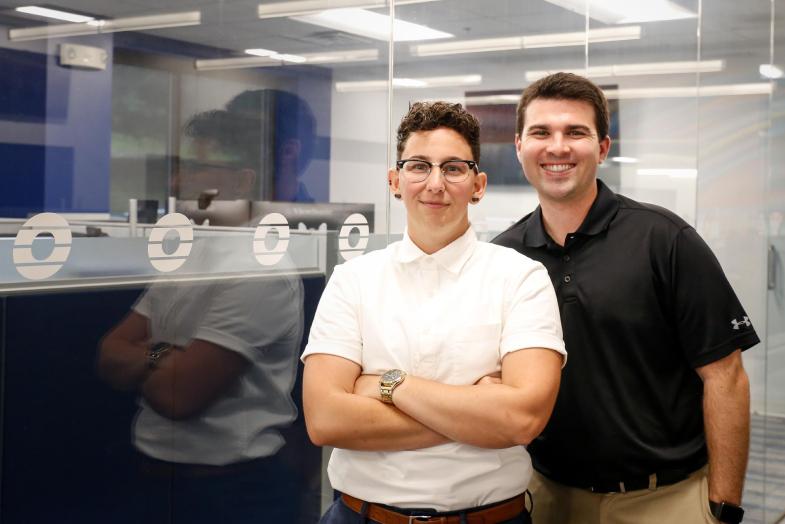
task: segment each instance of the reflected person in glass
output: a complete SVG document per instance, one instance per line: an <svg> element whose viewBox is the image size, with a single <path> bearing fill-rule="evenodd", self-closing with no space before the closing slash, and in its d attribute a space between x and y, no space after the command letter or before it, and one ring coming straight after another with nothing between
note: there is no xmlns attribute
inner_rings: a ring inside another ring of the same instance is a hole
<svg viewBox="0 0 785 524"><path fill-rule="evenodd" d="M524 497L531 465L525 447L544 427L555 400L565 354L554 292L544 267L509 249L478 241L469 221L468 207L479 202L485 193L487 177L479 168L479 123L459 103L414 103L398 128L398 162L388 173L390 189L405 205L407 225L403 240L336 267L318 306L305 352L304 407L309 436L316 445L335 447L327 470L332 486L343 494L322 517L322 523L431 521L444 522L530 523Z"/></svg>
<svg viewBox="0 0 785 524"><path fill-rule="evenodd" d="M525 176L536 190L541 205L493 241L546 264L557 293L571 365L565 369L554 414L541 436L528 446L536 470L532 483L535 524L582 524L739 522L742 513L740 505L749 443L749 384L740 353L760 341L713 253L693 228L669 210L617 195L596 176L610 148L608 103L601 89L584 77L557 72L525 88L518 106L515 146Z"/></svg>
<svg viewBox="0 0 785 524"><path fill-rule="evenodd" d="M197 237L180 281L153 283L135 303L131 312L105 336L100 346L98 369L102 378L117 389L138 391L140 407L132 424L133 444L138 454L139 476L134 487L143 503L127 512L141 511L140 522L296 522L301 503L297 472L281 451L285 443L283 431L298 415L291 393L295 382L303 327L303 286L298 276L259 276L232 277L244 257L250 258L248 234ZM218 188L233 198L249 199L255 173L236 153L237 136L250 126L258 128L260 123L219 109L194 116L185 128L195 168L181 173L180 186L196 192ZM247 225L247 215L227 225Z"/></svg>

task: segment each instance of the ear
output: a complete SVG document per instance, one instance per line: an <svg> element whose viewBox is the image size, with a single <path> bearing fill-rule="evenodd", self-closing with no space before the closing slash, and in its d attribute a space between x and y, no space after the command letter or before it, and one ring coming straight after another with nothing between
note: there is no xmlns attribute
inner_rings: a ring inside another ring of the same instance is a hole
<svg viewBox="0 0 785 524"><path fill-rule="evenodd" d="M518 133L516 133L514 142L515 144L516 155L519 161L519 163L522 163L522 154L521 156L522 148L522 144L521 135Z"/></svg>
<svg viewBox="0 0 785 524"><path fill-rule="evenodd" d="M606 158L609 152L611 144L611 140L609 136L606 136L599 144L600 148L599 155L599 163L602 163Z"/></svg>
<svg viewBox="0 0 785 524"><path fill-rule="evenodd" d="M478 201L482 198L486 190L487 186L487 176L485 172L481 172L474 176L473 186L473 190L472 197L478 199Z"/></svg>
<svg viewBox="0 0 785 524"><path fill-rule="evenodd" d="M390 191L394 194L400 194L400 180L399 171L393 167L388 170L388 182L390 187Z"/></svg>

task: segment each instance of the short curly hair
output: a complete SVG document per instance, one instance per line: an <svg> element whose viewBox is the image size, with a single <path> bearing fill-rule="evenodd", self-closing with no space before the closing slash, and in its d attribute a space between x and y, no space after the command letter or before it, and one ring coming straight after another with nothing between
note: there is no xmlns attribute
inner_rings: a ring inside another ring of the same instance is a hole
<svg viewBox="0 0 785 524"><path fill-rule="evenodd" d="M480 126L478 120L465 109L461 104L437 101L433 102L417 102L412 104L408 112L403 118L397 130L397 158L400 160L408 138L413 133L423 131L430 131L439 128L448 128L458 133L464 138L471 149L474 161L479 163L480 157Z"/></svg>
<svg viewBox="0 0 785 524"><path fill-rule="evenodd" d="M526 109L530 103L537 99L572 100L585 102L592 106L595 116L595 125L599 140L603 140L609 134L610 122L608 103L604 94L598 86L584 77L572 73L558 72L547 76L536 81L524 89L517 108L516 134L521 135L525 124L525 115Z"/></svg>

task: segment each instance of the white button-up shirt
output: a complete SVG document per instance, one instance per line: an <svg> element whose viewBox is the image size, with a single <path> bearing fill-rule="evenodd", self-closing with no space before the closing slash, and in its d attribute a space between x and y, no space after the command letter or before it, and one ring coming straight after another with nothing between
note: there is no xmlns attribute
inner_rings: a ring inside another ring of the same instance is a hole
<svg viewBox="0 0 785 524"><path fill-rule="evenodd" d="M550 348L566 356L557 302L547 271L542 265L508 248L478 241L471 227L463 236L432 255L425 254L408 237L336 267L319 303L303 358L316 353L336 355L357 362L366 374L380 374L390 369L401 369L414 376L454 385L471 385L484 376L501 370L501 360L507 353L528 348ZM526 489L531 475L531 461L524 446L501 449L486 449L456 442L412 451L375 452L334 449L327 471L333 488L367 501L402 507L432 508L445 511L474 507L513 497Z"/></svg>

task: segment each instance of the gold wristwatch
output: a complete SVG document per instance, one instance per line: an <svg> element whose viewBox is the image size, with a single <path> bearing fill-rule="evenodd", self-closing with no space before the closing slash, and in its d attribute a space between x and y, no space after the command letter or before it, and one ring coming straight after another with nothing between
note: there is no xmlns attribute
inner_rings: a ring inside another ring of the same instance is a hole
<svg viewBox="0 0 785 524"><path fill-rule="evenodd" d="M381 400L386 403L393 404L393 399L392 397L394 389L402 383L406 377L406 373L399 369L392 369L381 375L379 384Z"/></svg>

